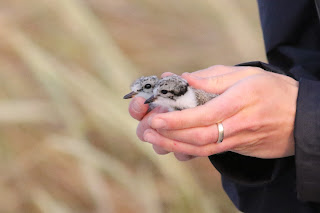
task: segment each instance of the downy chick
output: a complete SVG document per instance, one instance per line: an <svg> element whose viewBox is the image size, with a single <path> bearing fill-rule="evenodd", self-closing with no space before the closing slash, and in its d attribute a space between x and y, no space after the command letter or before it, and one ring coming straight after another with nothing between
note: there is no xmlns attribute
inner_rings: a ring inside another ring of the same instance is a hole
<svg viewBox="0 0 320 213"><path fill-rule="evenodd" d="M167 107L170 111L181 110L198 106L204 104L219 95L215 94L208 93L202 90L196 89L190 86L187 81L179 76L175 75L171 75L163 78L158 81L154 87L153 94L150 98L145 101L145 104L149 104L152 103L158 106L162 106Z"/></svg>

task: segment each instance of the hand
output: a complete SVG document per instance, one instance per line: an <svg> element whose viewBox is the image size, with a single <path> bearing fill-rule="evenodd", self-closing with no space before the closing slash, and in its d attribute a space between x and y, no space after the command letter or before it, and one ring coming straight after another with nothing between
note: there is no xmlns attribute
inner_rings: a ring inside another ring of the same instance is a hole
<svg viewBox="0 0 320 213"><path fill-rule="evenodd" d="M151 128L144 130L143 139L166 150L196 156L206 156L227 151L232 151L240 154L245 155L263 158L276 158L294 155L294 140L293 133L296 108L296 102L298 90L298 82L291 78L283 75L268 72L256 67L238 67L216 66L191 74L183 74L182 77L186 79L191 86L209 92L221 94L221 95L201 106L195 108L158 114L148 118L148 123ZM225 136L222 143L217 144L218 132L216 123L223 122Z"/></svg>
<svg viewBox="0 0 320 213"><path fill-rule="evenodd" d="M148 121L149 118L157 114L167 112L167 109L158 107L154 109L150 112L147 115L148 105L144 104L145 100L144 98L140 97L136 97L131 100L131 101L129 105L129 112L131 116L140 122L137 128L137 135L141 141L145 141L143 134L145 130L150 128ZM179 160L184 161L194 158L193 156L186 155L179 153L174 153L175 157ZM168 154L169 152L159 146L153 144L153 148L156 153L161 155ZM164 73L162 77L167 76L165 75L170 75L170 73Z"/></svg>

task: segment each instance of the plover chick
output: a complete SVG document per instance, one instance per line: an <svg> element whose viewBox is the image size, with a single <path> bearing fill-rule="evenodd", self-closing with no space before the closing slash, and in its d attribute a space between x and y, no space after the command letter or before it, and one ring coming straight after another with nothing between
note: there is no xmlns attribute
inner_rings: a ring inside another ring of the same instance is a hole
<svg viewBox="0 0 320 213"><path fill-rule="evenodd" d="M149 104L152 103L158 106L162 106L167 107L169 111L181 110L198 106L204 104L219 95L215 94L208 93L202 90L196 89L190 86L187 81L179 76L175 75L171 75L163 78L158 81L154 87L153 94L150 98L145 101L145 104Z"/></svg>
<svg viewBox="0 0 320 213"><path fill-rule="evenodd" d="M146 99L150 98L153 94L153 90L155 86L155 85L158 81L158 80L157 76L148 76L146 77L142 76L134 81L130 86L131 92L124 96L123 98L125 99L129 99L135 97L133 96L138 96L142 97ZM148 112L149 112L157 106L150 102Z"/></svg>
<svg viewBox="0 0 320 213"><path fill-rule="evenodd" d="M135 96L140 96L146 99L148 99L151 95L152 97L154 87L158 80L157 76L148 76L146 77L142 76L134 81L130 86L131 92L124 96L123 98L126 99L132 98Z"/></svg>

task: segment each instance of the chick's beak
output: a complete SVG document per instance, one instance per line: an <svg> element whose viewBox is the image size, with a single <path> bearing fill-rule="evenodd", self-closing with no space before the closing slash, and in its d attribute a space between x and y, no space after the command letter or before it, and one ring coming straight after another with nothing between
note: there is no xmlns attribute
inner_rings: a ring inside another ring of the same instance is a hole
<svg viewBox="0 0 320 213"><path fill-rule="evenodd" d="M156 98L153 94L152 96L145 101L144 104L148 104L153 102Z"/></svg>
<svg viewBox="0 0 320 213"><path fill-rule="evenodd" d="M124 96L123 99L129 99L134 97L134 96L138 93L133 91L129 93Z"/></svg>

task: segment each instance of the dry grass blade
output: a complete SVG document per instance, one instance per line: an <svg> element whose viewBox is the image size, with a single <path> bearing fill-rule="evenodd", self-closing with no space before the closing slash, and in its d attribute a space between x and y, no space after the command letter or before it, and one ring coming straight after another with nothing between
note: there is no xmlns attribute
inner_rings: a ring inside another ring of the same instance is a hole
<svg viewBox="0 0 320 213"><path fill-rule="evenodd" d="M66 0L58 0L53 3L49 3L50 5L62 20L64 22L69 26L74 26L70 28L73 32L74 36L83 42L87 49L88 56L98 72L111 89L123 92L123 88L122 85L129 85L138 72L123 54L111 37L101 25L99 21L95 16L82 1L72 0L64 1ZM76 26L73 25L77 22Z"/></svg>
<svg viewBox="0 0 320 213"><path fill-rule="evenodd" d="M103 175L100 172L100 171L85 163L79 165L83 175L84 181L87 186L88 192L90 193L91 197L94 202L95 206L95 212L98 213L111 213L115 212L113 203L112 203L110 195L108 191L105 186L106 186Z"/></svg>
<svg viewBox="0 0 320 213"><path fill-rule="evenodd" d="M35 189L32 194L33 201L35 205L39 208L40 212L45 213L72 213L73 211L68 207L67 207L63 201L59 201L55 200L52 196L45 191L41 189Z"/></svg>
<svg viewBox="0 0 320 213"><path fill-rule="evenodd" d="M261 30L258 30L252 27L248 21L248 18L245 13L241 10L239 8L238 2L231 0L225 0L218 3L213 0L205 0L203 4L212 9L214 15L218 17L220 21L224 21L222 25L221 23L221 27L226 33L229 37L234 49L231 51L237 51L239 56L239 61L245 61L254 60L253 56L257 58L256 53L262 53L257 57L261 58L265 58L264 53L258 50L264 49L262 40L258 33L261 34ZM249 41L250 45L246 42Z"/></svg>
<svg viewBox="0 0 320 213"><path fill-rule="evenodd" d="M15 100L13 101L0 101L0 124L18 124L16 123L38 124L47 123L52 124L56 123L56 116L52 112L51 106L47 103L43 101L32 100Z"/></svg>
<svg viewBox="0 0 320 213"><path fill-rule="evenodd" d="M91 169L90 173L86 174L84 178L94 178L99 181L92 183L91 193L100 194L100 195L105 193L100 191L104 189L97 186L101 180L96 179L99 171L106 173L110 177L116 182L120 184L131 193L132 198L139 202L144 206L146 206L145 202L149 199L139 192L139 185L136 184L137 180L131 172L129 172L129 169L119 161L103 153L92 146L85 141L80 141L65 137L58 136L54 136L48 139L48 141L50 146L60 152L65 153L74 157L80 162L78 163L86 166L82 168ZM106 209L104 205L99 207L101 207L101 211ZM94 197L100 200L99 203L101 203L101 198L99 199L96 194Z"/></svg>
<svg viewBox="0 0 320 213"><path fill-rule="evenodd" d="M136 180L138 180L136 184L140 194L139 198L143 204L144 206L145 212L159 213L163 213L163 209L161 205L161 200L156 185L154 178L151 173L150 170L144 168L140 168Z"/></svg>
<svg viewBox="0 0 320 213"><path fill-rule="evenodd" d="M48 140L50 146L60 152L68 154L74 156L78 161L83 162L89 164L94 168L103 171L119 183L123 185L133 193L136 192L132 181L134 181L130 173L124 164L100 151L88 144L88 142L66 137L58 136L51 136Z"/></svg>
<svg viewBox="0 0 320 213"><path fill-rule="evenodd" d="M2 31L5 35L6 41L13 47L16 52L21 58L30 68L30 70L35 77L37 79L53 100L52 102L55 107L60 115L60 119L62 119L68 130L69 134L74 135L81 137L81 130L79 118L82 118L78 114L76 107L72 106L71 102L63 91L63 87L56 73L56 69L63 69L63 67L59 67L52 57L51 57L41 50L41 48L37 46L22 32L12 26L7 29L7 32Z"/></svg>

